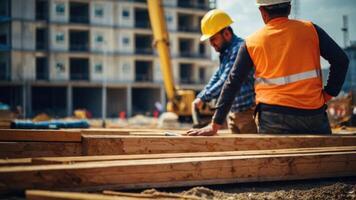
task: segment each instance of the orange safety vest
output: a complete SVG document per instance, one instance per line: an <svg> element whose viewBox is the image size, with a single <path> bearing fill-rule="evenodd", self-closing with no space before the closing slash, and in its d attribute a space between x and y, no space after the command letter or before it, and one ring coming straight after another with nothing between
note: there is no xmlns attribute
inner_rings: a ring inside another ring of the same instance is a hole
<svg viewBox="0 0 356 200"><path fill-rule="evenodd" d="M246 44L248 52L255 66L255 80L256 103L262 103L304 109L316 109L322 107L325 103L322 93L322 83L320 61L319 39L315 28L311 22L297 21L283 17L270 20L265 27L250 36L246 40Z"/></svg>

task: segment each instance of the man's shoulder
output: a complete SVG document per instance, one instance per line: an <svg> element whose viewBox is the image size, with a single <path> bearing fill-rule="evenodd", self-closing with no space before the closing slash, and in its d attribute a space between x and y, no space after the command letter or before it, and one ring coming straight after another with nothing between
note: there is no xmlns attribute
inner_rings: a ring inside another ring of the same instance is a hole
<svg viewBox="0 0 356 200"><path fill-rule="evenodd" d="M249 35L249 36L246 37L246 43L252 43L259 38L263 36L266 29L266 26L263 27Z"/></svg>
<svg viewBox="0 0 356 200"><path fill-rule="evenodd" d="M245 41L244 39L237 36L236 35L233 41L233 43L232 50L234 54L237 54L238 51L241 46Z"/></svg>
<svg viewBox="0 0 356 200"><path fill-rule="evenodd" d="M233 41L233 45L234 47L238 46L242 46L241 45L245 40L242 38L235 35Z"/></svg>

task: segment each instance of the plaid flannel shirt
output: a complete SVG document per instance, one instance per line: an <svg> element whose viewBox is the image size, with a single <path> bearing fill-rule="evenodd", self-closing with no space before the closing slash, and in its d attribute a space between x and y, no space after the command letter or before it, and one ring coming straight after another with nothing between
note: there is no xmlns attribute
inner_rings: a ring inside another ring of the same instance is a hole
<svg viewBox="0 0 356 200"><path fill-rule="evenodd" d="M209 82L205 87L198 95L198 96L202 101L207 102L211 101L213 99L218 98L222 90L224 84L227 79L236 59L239 49L244 40L234 35L231 43L219 56L220 63L219 67L215 72L211 78ZM254 79L254 72L252 69L247 79L242 85L240 92L236 96L234 100L233 104L230 110L232 112L241 112L246 110L250 108L255 105Z"/></svg>

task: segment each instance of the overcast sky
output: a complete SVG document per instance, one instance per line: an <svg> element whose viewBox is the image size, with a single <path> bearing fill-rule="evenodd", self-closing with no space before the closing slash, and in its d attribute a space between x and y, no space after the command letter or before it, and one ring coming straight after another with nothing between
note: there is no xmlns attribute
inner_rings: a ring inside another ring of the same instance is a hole
<svg viewBox="0 0 356 200"><path fill-rule="evenodd" d="M326 31L340 46L344 47L343 38L343 34L340 28L343 26L342 15L348 15L349 21L349 36L350 40L356 41L356 0L298 0L298 15L297 19L309 20L318 25ZM237 35L244 38L260 28L264 25L258 9L255 4L256 0L217 0L217 7L229 13L235 22L232 26ZM326 65L324 61L322 65ZM293 16L293 12L291 16Z"/></svg>

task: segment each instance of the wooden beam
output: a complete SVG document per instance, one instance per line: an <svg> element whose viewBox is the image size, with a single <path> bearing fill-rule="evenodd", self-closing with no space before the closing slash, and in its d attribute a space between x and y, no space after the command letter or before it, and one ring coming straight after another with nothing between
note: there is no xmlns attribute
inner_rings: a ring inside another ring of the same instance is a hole
<svg viewBox="0 0 356 200"><path fill-rule="evenodd" d="M27 165L32 164L32 159L30 158L19 158L17 159L0 159L0 166L4 166L21 165Z"/></svg>
<svg viewBox="0 0 356 200"><path fill-rule="evenodd" d="M86 190L119 189L157 187L168 187L202 185L245 182L268 181L278 181L333 177L352 176L356 176L356 151L340 152L332 152L316 153L312 151L308 153L303 153L264 155L228 156L212 157L196 157L157 159L89 162L65 164L26 166L0 167L0 191L4 192L31 189L49 189Z"/></svg>
<svg viewBox="0 0 356 200"><path fill-rule="evenodd" d="M147 194L137 193L133 193L121 192L105 190L103 193L104 194L116 196L125 197L135 197L141 199L166 199L171 199L178 200L176 199L193 200L201 200L201 198L199 197L188 195L168 193L160 192L156 191L153 193Z"/></svg>
<svg viewBox="0 0 356 200"><path fill-rule="evenodd" d="M81 129L82 134L93 135L124 135L145 136L165 136L165 132L173 133L181 135L186 133L187 130L179 129L161 129L133 128L108 128L110 129L104 128L92 128L88 129ZM219 134L227 135L231 134L229 130L225 129L226 130L221 130L220 129Z"/></svg>
<svg viewBox="0 0 356 200"><path fill-rule="evenodd" d="M66 199L71 200L75 199L76 200L158 200L200 200L202 199L194 196L186 195L172 194L162 193L158 192L153 194L147 194L129 193L110 191L105 191L101 194L70 192L49 191L41 190L26 190L26 199L31 200L62 200Z"/></svg>
<svg viewBox="0 0 356 200"><path fill-rule="evenodd" d="M21 141L42 142L81 142L81 134L80 130L33 130L13 129L0 129L0 141Z"/></svg>
<svg viewBox="0 0 356 200"><path fill-rule="evenodd" d="M307 153L311 151L315 153L335 152L339 152L356 151L356 146L346 146L344 147L331 147L309 148L287 149L265 150L236 151L214 152L206 152L184 153L177 153L155 154L147 154L125 155L117 155L95 156L88 156L66 157L46 157L32 158L31 160L32 164L71 164L79 162L94 162L99 161L132 160L155 159L177 158L208 157L235 156L258 155L269 155L282 154L303 153Z"/></svg>
<svg viewBox="0 0 356 200"><path fill-rule="evenodd" d="M18 158L51 156L78 156L82 155L82 144L79 142L0 142L0 158Z"/></svg>
<svg viewBox="0 0 356 200"><path fill-rule="evenodd" d="M126 129L113 129L95 128L92 128L88 129L81 129L82 134L91 135L129 135L130 133L130 131Z"/></svg>
<svg viewBox="0 0 356 200"><path fill-rule="evenodd" d="M79 193L71 192L63 192L53 191L33 190L29 190L27 191L26 192L26 199L29 200L143 200L142 198L134 197L120 196L116 196L100 194ZM147 198L145 199L149 199L151 198Z"/></svg>
<svg viewBox="0 0 356 200"><path fill-rule="evenodd" d="M199 152L235 151L248 150L259 150L276 149L297 148L320 147L343 146L356 146L356 136L337 136L333 135L329 136L301 135L259 135L255 134L248 135L238 134L240 135L228 136L204 137L172 136L123 136L105 135L101 136L89 135L83 135L83 155L112 155L135 154L149 154L172 153Z"/></svg>

